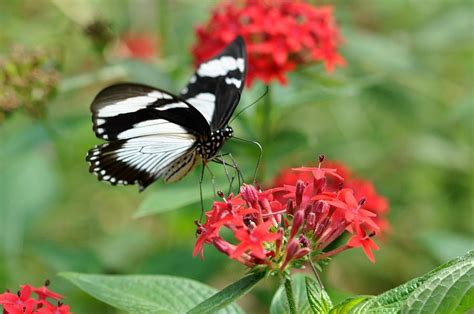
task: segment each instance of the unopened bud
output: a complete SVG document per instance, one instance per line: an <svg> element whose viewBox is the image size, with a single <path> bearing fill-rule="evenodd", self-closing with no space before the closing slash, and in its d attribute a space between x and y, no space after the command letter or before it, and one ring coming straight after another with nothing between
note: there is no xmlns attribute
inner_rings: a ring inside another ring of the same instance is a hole
<svg viewBox="0 0 474 314"><path fill-rule="evenodd" d="M287 214L291 214L290 215L294 214L294 203L292 199L289 199L287 202Z"/></svg>
<svg viewBox="0 0 474 314"><path fill-rule="evenodd" d="M302 180L298 180L296 183L296 187L295 196L296 205L298 208L301 204L305 187L305 185L303 181Z"/></svg>
<svg viewBox="0 0 474 314"><path fill-rule="evenodd" d="M289 260L293 258L293 257L297 252L300 248L300 244L298 239L294 239L290 241L287 247L287 259Z"/></svg>
<svg viewBox="0 0 474 314"><path fill-rule="evenodd" d="M309 247L310 244L308 239L305 235L301 234L299 238L299 241L303 248L304 247Z"/></svg>
<svg viewBox="0 0 474 314"><path fill-rule="evenodd" d="M302 225L304 218L304 211L302 210L298 210L295 214L293 219L292 226L290 233L289 239L292 239L296 234L299 230Z"/></svg>
<svg viewBox="0 0 474 314"><path fill-rule="evenodd" d="M308 248L304 248L300 249L294 256L293 259L299 259L305 256L311 252L312 251Z"/></svg>
<svg viewBox="0 0 474 314"><path fill-rule="evenodd" d="M309 231L314 229L316 222L316 214L314 212L310 212L307 217L306 224L306 231Z"/></svg>
<svg viewBox="0 0 474 314"><path fill-rule="evenodd" d="M258 201L258 193L256 189L251 185L244 184L241 188L240 191L241 194L243 199L249 204L253 205L254 204Z"/></svg>

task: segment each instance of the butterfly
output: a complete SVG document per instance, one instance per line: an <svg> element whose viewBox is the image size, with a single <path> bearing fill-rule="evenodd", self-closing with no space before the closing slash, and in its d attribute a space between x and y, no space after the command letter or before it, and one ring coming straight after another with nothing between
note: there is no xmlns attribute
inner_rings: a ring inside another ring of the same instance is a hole
<svg viewBox="0 0 474 314"><path fill-rule="evenodd" d="M107 141L89 150L86 159L90 165L89 171L97 176L99 180L121 185L138 184L140 192L160 178L167 182L176 182L189 173L197 163L201 162L205 164L215 158L225 141L232 137L233 129L227 125L239 101L245 82L247 60L245 44L242 37L238 37L218 54L209 60L200 64L186 87L177 95L149 86L131 83L123 83L110 86L100 91L91 104L93 130L96 136Z"/></svg>

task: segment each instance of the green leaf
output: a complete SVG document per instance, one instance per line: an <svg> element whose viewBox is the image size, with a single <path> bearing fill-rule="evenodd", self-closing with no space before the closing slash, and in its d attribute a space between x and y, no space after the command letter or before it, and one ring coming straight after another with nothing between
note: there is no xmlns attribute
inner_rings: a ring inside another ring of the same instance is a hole
<svg viewBox="0 0 474 314"><path fill-rule="evenodd" d="M292 277L292 284L296 307L297 312L298 314L309 313L313 313L310 306L306 289L306 283L305 278L307 277L303 274L293 274ZM289 313L290 309L289 308L285 290L282 284L275 294L271 303L270 312L272 314L278 314Z"/></svg>
<svg viewBox="0 0 474 314"><path fill-rule="evenodd" d="M310 306L314 313L329 313L333 306L330 298L324 289L322 289L316 281L312 278L306 277L305 279L307 295Z"/></svg>
<svg viewBox="0 0 474 314"><path fill-rule="evenodd" d="M409 297L402 308L402 313L464 313L468 310L474 308L474 259L470 258L456 264L448 268L442 270L428 280L413 293Z"/></svg>
<svg viewBox="0 0 474 314"><path fill-rule="evenodd" d="M364 296L360 296L356 297L352 297L345 300L339 304L330 311L331 314L341 314L350 313L353 308L354 308L360 303L368 299L370 297Z"/></svg>
<svg viewBox="0 0 474 314"><path fill-rule="evenodd" d="M208 299L199 304L187 313L212 313L220 309L229 304L250 291L259 281L265 277L266 272L262 271L258 271L249 274L244 277L236 282L228 286L222 290L218 292Z"/></svg>
<svg viewBox="0 0 474 314"><path fill-rule="evenodd" d="M177 277L157 275L101 275L85 274L68 272L59 275L67 279L87 293L98 299L119 309L127 311L131 313L184 313L193 307L214 294L216 290L206 285L193 280ZM236 305L230 305L217 313L243 313L243 311Z"/></svg>
<svg viewBox="0 0 474 314"><path fill-rule="evenodd" d="M432 313L436 312L449 313L462 313L466 310L474 307L474 250L465 255L440 266L432 271L420 277L414 279L400 286L390 290L376 297L368 297L362 302L344 302L336 306L333 313L399 313L400 311L404 313Z"/></svg>

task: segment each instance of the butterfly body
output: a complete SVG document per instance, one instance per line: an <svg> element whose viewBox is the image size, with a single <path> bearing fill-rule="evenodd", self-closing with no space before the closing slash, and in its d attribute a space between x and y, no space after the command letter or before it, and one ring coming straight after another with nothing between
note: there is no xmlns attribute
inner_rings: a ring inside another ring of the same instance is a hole
<svg viewBox="0 0 474 314"><path fill-rule="evenodd" d="M246 63L246 52L243 40L239 37L227 46L221 53L198 66L197 70L179 96L150 86L128 83L112 85L99 92L91 105L93 128L96 136L107 141L90 150L86 158L90 165L89 171L97 175L98 179L113 184L138 184L141 191L160 177L166 182L175 182L182 178L198 163L206 163L215 158L225 141L232 137L233 131L228 123L239 101L244 84Z"/></svg>

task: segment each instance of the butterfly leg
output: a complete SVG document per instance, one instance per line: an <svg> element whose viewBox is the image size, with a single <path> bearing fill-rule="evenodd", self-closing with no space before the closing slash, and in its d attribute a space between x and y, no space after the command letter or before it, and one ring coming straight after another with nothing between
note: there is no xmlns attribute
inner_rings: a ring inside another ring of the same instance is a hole
<svg viewBox="0 0 474 314"><path fill-rule="evenodd" d="M239 188L241 186L242 182L244 182L245 181L243 177L242 173L231 153L223 153L225 154L221 154L220 158L218 157L212 158L214 162L222 164L231 168L235 170L237 174L239 184ZM224 156L228 156L232 162L232 164L226 163L223 159ZM231 179L230 183L232 184L235 178L235 174L234 174Z"/></svg>
<svg viewBox="0 0 474 314"><path fill-rule="evenodd" d="M218 161L220 161L222 164L223 165L225 174L229 183L229 189L227 195L228 193L229 195L232 190L232 186L235 176L236 175L232 175L232 178L230 178L229 173L227 168L227 164L223 159L224 154L220 153L220 157Z"/></svg>
<svg viewBox="0 0 474 314"><path fill-rule="evenodd" d="M202 167L201 174L199 182L200 193L201 211L200 215L199 222L202 222L202 220L204 212L204 207L203 194L202 185L204 177L205 164L203 162Z"/></svg>
<svg viewBox="0 0 474 314"><path fill-rule="evenodd" d="M215 185L215 177L213 173L209 167L207 163L204 164L211 176L211 180L213 191L214 198L217 195Z"/></svg>
<svg viewBox="0 0 474 314"><path fill-rule="evenodd" d="M230 177L227 167L231 167L231 168L235 169L235 167L225 161L224 161L223 157L228 155L228 153L226 154L220 154L220 157L214 157L212 160L213 162L218 163L223 165L226 176L229 183L229 189L227 194L230 194L232 190L232 186L235 179L235 173Z"/></svg>
<svg viewBox="0 0 474 314"><path fill-rule="evenodd" d="M243 175L234 158L232 154L230 153L228 153L228 155L233 164L233 167L236 171L238 176L239 187L241 186L243 182L245 182Z"/></svg>

